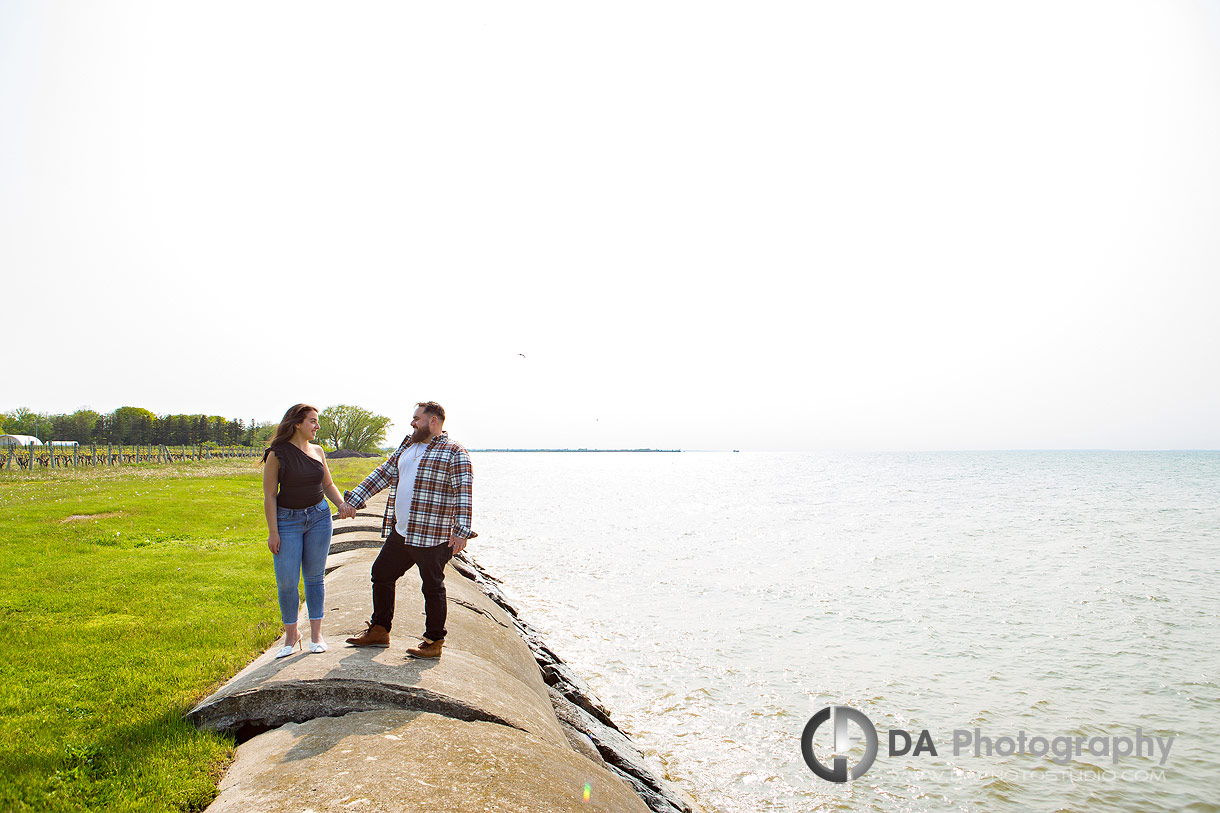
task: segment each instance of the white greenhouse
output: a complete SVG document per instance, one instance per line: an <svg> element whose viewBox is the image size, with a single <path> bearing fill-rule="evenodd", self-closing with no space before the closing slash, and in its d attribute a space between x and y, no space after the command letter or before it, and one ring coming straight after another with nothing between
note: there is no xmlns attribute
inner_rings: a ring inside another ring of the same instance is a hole
<svg viewBox="0 0 1220 813"><path fill-rule="evenodd" d="M31 442L39 446L44 446L43 442L36 437L32 436L24 435L0 434L0 447L17 446L28 448Z"/></svg>

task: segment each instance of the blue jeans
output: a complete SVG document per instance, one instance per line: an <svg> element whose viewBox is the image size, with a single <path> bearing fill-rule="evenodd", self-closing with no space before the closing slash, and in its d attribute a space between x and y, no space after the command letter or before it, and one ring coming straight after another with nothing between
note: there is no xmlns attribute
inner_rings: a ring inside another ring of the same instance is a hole
<svg viewBox="0 0 1220 813"><path fill-rule="evenodd" d="M277 527L280 540L280 549L273 557L282 621L285 625L296 624L300 602L298 583L303 570L307 610L310 620L321 620L324 613L324 584L325 566L332 535L332 518L328 504L324 498L318 505L303 509L292 509L277 507Z"/></svg>

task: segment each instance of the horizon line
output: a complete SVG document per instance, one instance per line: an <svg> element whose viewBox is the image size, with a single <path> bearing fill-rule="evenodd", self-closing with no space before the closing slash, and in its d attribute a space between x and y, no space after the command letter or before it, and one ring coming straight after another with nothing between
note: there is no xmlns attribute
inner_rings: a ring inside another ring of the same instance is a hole
<svg viewBox="0 0 1220 813"><path fill-rule="evenodd" d="M1079 447L943 448L936 449L896 448L874 449L852 448L776 449L689 448L663 449L647 447L622 447L604 448L582 447L469 447L470 452L657 452L674 453L678 452L697 453L780 453L785 454L814 453L999 453L1081 452L1100 453L1121 453L1220 452L1220 448L1194 447L1144 448Z"/></svg>

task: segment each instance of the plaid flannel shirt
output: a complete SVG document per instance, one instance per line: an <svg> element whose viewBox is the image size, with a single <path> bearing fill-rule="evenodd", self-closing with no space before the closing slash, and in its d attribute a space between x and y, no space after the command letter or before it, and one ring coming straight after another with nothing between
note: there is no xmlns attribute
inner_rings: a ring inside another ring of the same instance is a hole
<svg viewBox="0 0 1220 813"><path fill-rule="evenodd" d="M405 540L409 546L429 547L448 543L450 535L472 540L478 535L472 529L472 492L473 470L466 448L449 439L446 431L430 439L427 449L420 458L411 504ZM412 443L409 435L392 454L354 489L344 493L344 500L357 509L364 507L368 499L388 486L390 490L381 535L387 538L396 525L395 506L399 478L398 461L401 455Z"/></svg>

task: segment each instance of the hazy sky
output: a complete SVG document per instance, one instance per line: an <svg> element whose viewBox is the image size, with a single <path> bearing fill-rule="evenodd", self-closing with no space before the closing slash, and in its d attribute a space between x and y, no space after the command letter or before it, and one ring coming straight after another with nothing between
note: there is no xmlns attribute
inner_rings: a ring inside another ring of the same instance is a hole
<svg viewBox="0 0 1220 813"><path fill-rule="evenodd" d="M355 403L394 417L398 439L417 400L437 399L450 411L449 430L466 445L781 449L1220 448L1220 3L1159 1L892 2L334 3L16 2L0 2L0 264L4 297L1 407L55 411L122 406L276 420L292 402Z"/></svg>

